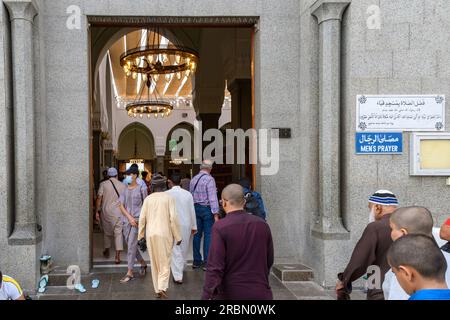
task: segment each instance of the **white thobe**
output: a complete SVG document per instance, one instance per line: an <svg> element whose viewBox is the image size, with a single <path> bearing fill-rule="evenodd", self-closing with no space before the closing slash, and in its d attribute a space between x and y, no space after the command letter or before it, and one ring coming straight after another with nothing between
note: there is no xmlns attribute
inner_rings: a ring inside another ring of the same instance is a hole
<svg viewBox="0 0 450 320"><path fill-rule="evenodd" d="M191 230L197 230L197 226L193 198L191 193L178 186L174 186L173 188L167 191L175 200L180 226L182 241L181 246L174 245L172 253L171 269L175 280L178 281L182 281L183 277L183 273L187 258L191 236Z"/></svg>
<svg viewBox="0 0 450 320"><path fill-rule="evenodd" d="M145 198L139 218L139 230L138 239L140 240L146 236L148 251L150 257L152 278L154 288L156 293L167 290L170 277L170 269L173 244L182 240L180 233L180 229L175 204L175 199L165 192L155 192Z"/></svg>

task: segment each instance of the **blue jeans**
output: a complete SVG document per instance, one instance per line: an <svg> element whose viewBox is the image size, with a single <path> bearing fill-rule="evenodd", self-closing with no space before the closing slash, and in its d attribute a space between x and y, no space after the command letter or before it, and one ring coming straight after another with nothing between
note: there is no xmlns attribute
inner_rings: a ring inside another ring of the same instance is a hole
<svg viewBox="0 0 450 320"><path fill-rule="evenodd" d="M214 219L213 215L209 206L204 206L195 204L195 209L197 224L197 232L194 236L193 243L193 257L194 259L193 264L197 266L201 265L203 261L206 262L207 260L211 237L211 230L214 223ZM204 261L202 258L200 251L200 245L203 234L204 234L203 249L203 253Z"/></svg>

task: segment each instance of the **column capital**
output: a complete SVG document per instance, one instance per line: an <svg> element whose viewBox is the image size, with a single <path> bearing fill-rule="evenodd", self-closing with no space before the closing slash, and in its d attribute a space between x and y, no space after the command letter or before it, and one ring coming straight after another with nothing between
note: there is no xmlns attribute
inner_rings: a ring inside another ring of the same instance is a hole
<svg viewBox="0 0 450 320"><path fill-rule="evenodd" d="M10 20L12 21L16 19L21 19L26 20L32 23L34 18L38 12L32 0L3 0L3 2L7 8L10 16Z"/></svg>
<svg viewBox="0 0 450 320"><path fill-rule="evenodd" d="M346 8L351 2L351 0L317 0L310 8L310 13L318 19L318 23L320 24L325 21L330 20L341 20L343 13Z"/></svg>

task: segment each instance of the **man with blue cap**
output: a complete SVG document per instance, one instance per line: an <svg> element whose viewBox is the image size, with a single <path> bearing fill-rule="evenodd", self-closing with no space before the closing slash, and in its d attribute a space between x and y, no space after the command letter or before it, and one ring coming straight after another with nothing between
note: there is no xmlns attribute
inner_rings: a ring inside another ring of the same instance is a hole
<svg viewBox="0 0 450 320"><path fill-rule="evenodd" d="M125 189L127 187L117 179L118 171L112 167L107 170L109 178L101 183L99 189L96 204L96 220L101 222L104 234L104 249L103 254L105 258L108 258L110 253L111 243L112 238L114 238L116 253L115 261L117 265L120 261L120 253L123 249L122 224L122 215L119 208L119 198Z"/></svg>
<svg viewBox="0 0 450 320"><path fill-rule="evenodd" d="M373 281L367 292L367 300L385 300L381 286L384 280L384 276L390 268L387 259L387 252L392 243L390 223L390 216L398 208L398 201L395 195L391 192L387 190L379 190L369 197L369 201L368 208L370 212L369 223L366 227L360 239L354 249L350 261L344 271L338 275L338 281L336 287L336 293L339 299L349 299L349 295L352 290L352 283L363 276L367 276L371 281L373 277L378 278Z"/></svg>

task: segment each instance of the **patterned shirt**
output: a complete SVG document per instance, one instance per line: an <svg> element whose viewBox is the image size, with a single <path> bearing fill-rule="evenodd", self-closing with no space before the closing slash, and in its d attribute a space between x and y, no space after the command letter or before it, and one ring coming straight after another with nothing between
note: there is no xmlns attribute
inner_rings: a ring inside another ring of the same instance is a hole
<svg viewBox="0 0 450 320"><path fill-rule="evenodd" d="M193 194L194 204L197 204L211 207L211 212L216 215L219 211L219 205L217 195L217 190L215 180L210 174L204 171L200 171L190 182L190 192Z"/></svg>

